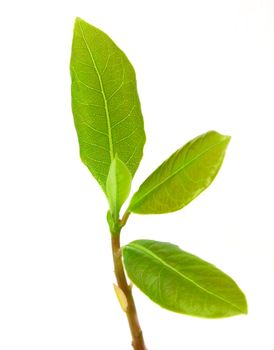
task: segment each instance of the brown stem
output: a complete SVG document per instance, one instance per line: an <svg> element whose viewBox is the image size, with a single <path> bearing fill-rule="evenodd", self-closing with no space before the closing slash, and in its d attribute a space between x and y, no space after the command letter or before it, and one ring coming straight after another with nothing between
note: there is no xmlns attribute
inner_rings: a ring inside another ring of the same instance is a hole
<svg viewBox="0 0 274 350"><path fill-rule="evenodd" d="M137 313L132 293L131 286L127 282L122 261L121 251L120 246L120 233L115 234L117 235L112 235L112 252L113 256L114 268L118 286L122 290L126 297L128 305L126 311L126 313L131 333L132 337L132 345L135 350L147 350L145 345L143 336L141 328L138 320Z"/></svg>

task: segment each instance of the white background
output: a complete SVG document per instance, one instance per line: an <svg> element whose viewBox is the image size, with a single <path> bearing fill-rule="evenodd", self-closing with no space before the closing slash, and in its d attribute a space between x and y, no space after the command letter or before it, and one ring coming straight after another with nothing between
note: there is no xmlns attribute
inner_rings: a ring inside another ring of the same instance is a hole
<svg viewBox="0 0 274 350"><path fill-rule="evenodd" d="M249 303L249 315L222 320L204 320L171 313L155 305L135 288L134 293L144 333L149 350L232 350L274 350L274 292L273 167L274 65L274 2L270 0L221 0L141 1L117 0L37 1L2 1L0 12L0 151L1 155L0 188L0 350L51 350L130 349L130 339L126 321L113 292L113 276L109 237L105 217L107 205L100 188L80 161L70 104L69 60L74 18L79 16L107 32L126 53L136 69L147 137L143 161L135 178L133 188L137 189L142 180L172 152L193 137L212 128L233 137L223 166L213 185L182 211L170 215L152 216L132 216L124 233L123 244L139 237L173 242L185 249L215 264L233 277L245 292Z"/></svg>

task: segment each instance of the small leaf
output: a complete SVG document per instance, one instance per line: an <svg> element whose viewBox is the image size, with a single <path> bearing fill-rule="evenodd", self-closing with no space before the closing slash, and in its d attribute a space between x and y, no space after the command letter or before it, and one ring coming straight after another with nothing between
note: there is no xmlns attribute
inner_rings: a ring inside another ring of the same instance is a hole
<svg viewBox="0 0 274 350"><path fill-rule="evenodd" d="M80 148L80 155L82 160L105 191L106 181L110 165L116 154L127 166L133 178L142 157L145 138L142 113L137 92L135 72L131 64L125 55L106 34L78 17L75 22L70 68L72 81L71 93L72 97L72 107Z"/></svg>
<svg viewBox="0 0 274 350"><path fill-rule="evenodd" d="M196 197L211 184L220 169L230 137L222 135L214 131L210 131L194 139L178 150L149 176L134 195L129 206L129 211L141 214L158 214L172 212L181 209Z"/></svg>
<svg viewBox="0 0 274 350"><path fill-rule="evenodd" d="M128 276L135 285L139 288L152 300L164 308L183 314L208 318L216 318L229 317L235 315L247 313L247 303L244 295L235 282L227 275L218 269L213 265L204 261L197 257L182 250L177 245L149 240L138 240L132 242L123 248L123 252L124 262Z"/></svg>
<svg viewBox="0 0 274 350"><path fill-rule="evenodd" d="M117 234L119 232L120 228L120 227L119 223L117 219L115 221L112 215L112 212L109 210L108 209L107 216L107 220L109 227L110 232L113 234Z"/></svg>
<svg viewBox="0 0 274 350"><path fill-rule="evenodd" d="M110 167L106 183L106 192L110 207L111 212L115 221L116 219L117 221L121 207L127 198L130 192L132 178L130 173L126 165L121 161L117 155L116 155L111 164Z"/></svg>
<svg viewBox="0 0 274 350"><path fill-rule="evenodd" d="M117 286L118 285L113 284L116 295L121 307L124 312L127 312L128 304L127 299L122 289Z"/></svg>

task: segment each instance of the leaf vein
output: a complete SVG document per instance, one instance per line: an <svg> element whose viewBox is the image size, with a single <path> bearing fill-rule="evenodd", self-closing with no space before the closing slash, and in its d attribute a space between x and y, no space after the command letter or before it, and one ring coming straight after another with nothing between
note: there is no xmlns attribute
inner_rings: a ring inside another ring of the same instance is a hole
<svg viewBox="0 0 274 350"><path fill-rule="evenodd" d="M128 114L123 118L117 122L112 126L112 130L113 129L117 126L123 122L130 116L134 109L135 109L136 105L133 105L133 106Z"/></svg>
<svg viewBox="0 0 274 350"><path fill-rule="evenodd" d="M93 127L86 122L84 121L82 121L82 124L86 125L86 126L95 132L99 133L105 136L108 136L108 134L101 131Z"/></svg>
<svg viewBox="0 0 274 350"><path fill-rule="evenodd" d="M136 127L130 134L119 140L114 144L118 144L122 142L123 141L124 141L129 138L137 131L138 127Z"/></svg>

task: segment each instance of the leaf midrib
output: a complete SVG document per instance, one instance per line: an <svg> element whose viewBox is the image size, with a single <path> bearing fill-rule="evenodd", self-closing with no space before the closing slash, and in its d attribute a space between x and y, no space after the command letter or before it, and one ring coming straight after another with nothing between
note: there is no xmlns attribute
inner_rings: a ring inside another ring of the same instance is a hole
<svg viewBox="0 0 274 350"><path fill-rule="evenodd" d="M109 145L110 159L113 160L114 156L113 145L112 134L109 111L107 99L105 93L103 82L99 71L95 60L91 50L86 40L84 32L81 24L79 21L79 25L82 35L84 41L89 54L94 66L95 71L97 75L99 82L102 95L104 101L104 105L107 119L107 123L109 140Z"/></svg>
<svg viewBox="0 0 274 350"><path fill-rule="evenodd" d="M226 141L226 139L223 140L209 147L204 151L200 153L200 154L193 158L188 162L178 169L173 173L165 178L164 180L157 184L148 191L138 200L134 203L134 201L132 206L133 208L137 205L135 204L138 203L143 202L146 197L153 192L158 188L162 186L164 183L168 181L182 171L192 163L201 157L213 148L217 146ZM154 171L156 172L159 168ZM170 160L169 158L167 161ZM171 158L173 156L172 154ZM152 173L151 177L153 175ZM130 209L131 205L129 208Z"/></svg>
<svg viewBox="0 0 274 350"><path fill-rule="evenodd" d="M213 296L231 306L232 306L238 310L242 313L243 312L239 307L220 296L203 287L199 284L184 274L177 270L172 266L167 263L162 259L154 253L148 249L136 243L131 243L131 244L126 247L129 248L135 248L138 252L138 249L142 251L152 257L157 261L161 263L170 270L174 272L184 279L191 283L205 292Z"/></svg>

